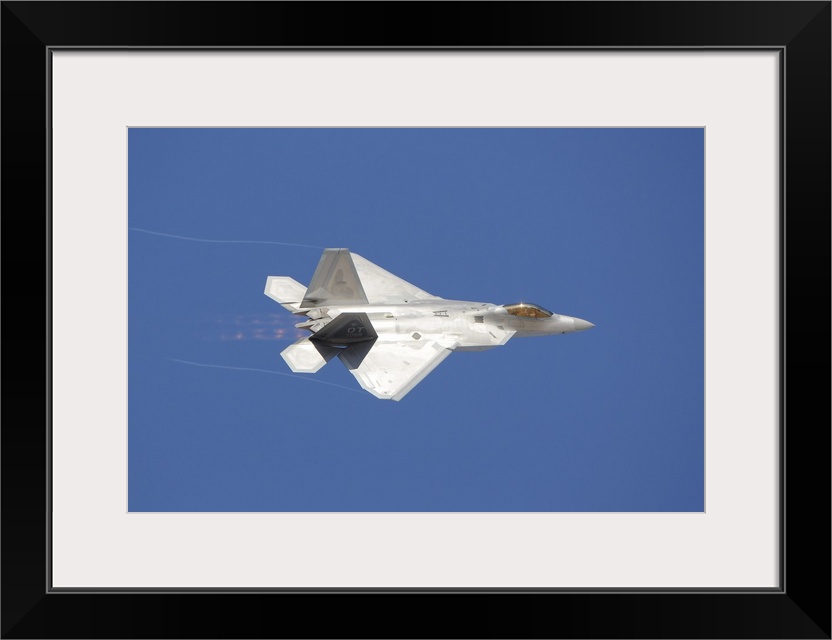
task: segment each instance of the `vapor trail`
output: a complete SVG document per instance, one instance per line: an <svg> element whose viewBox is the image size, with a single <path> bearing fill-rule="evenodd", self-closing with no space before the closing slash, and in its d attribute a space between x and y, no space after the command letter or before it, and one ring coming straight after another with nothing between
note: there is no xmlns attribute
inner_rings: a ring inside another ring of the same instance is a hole
<svg viewBox="0 0 832 640"><path fill-rule="evenodd" d="M294 243L279 242L275 241L253 240L226 240L206 239L183 236L153 231L140 228L131 227L129 230L136 231L148 234L196 242L215 243L248 244L265 244L309 248L322 250L325 248L316 246Z"/></svg>
<svg viewBox="0 0 832 640"><path fill-rule="evenodd" d="M247 371L258 372L289 377L296 379L340 388L366 396L364 392L356 389L337 384L311 378L306 378L286 373L256 368L240 367L200 363L182 360L174 358L169 358L169 360L180 363L200 367L226 369L240 371Z"/></svg>

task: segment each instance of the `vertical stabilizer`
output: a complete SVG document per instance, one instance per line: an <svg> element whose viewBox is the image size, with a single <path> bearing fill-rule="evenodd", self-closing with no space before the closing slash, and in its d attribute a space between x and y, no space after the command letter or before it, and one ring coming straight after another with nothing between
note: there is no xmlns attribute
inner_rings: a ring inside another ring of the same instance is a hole
<svg viewBox="0 0 832 640"><path fill-rule="evenodd" d="M363 287L348 249L325 249L307 290L300 305L304 309L331 305L364 304L368 302Z"/></svg>

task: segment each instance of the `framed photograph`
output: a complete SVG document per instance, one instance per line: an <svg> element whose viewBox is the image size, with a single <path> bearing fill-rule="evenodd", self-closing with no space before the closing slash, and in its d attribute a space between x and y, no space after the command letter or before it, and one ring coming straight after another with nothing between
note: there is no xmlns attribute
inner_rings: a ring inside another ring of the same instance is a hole
<svg viewBox="0 0 832 640"><path fill-rule="evenodd" d="M494 620L472 634L517 637L830 637L828 401L828 376L819 376L818 327L829 327L829 3L620 3L596 4L17 3L3 3L4 195L7 246L6 337L33 334L9 308L40 308L46 323L33 351L18 354L3 397L45 403L45 418L6 420L3 431L3 637L213 637L374 635L363 622L281 623L270 614L294 595L323 596L392 595L396 617L411 620L416 596L447 594L457 614L501 593ZM405 14L433 35L414 42L406 32L369 30L370 19L395 23ZM404 632L384 635L436 636L435 623L417 620ZM37 272L40 286L14 275Z"/></svg>

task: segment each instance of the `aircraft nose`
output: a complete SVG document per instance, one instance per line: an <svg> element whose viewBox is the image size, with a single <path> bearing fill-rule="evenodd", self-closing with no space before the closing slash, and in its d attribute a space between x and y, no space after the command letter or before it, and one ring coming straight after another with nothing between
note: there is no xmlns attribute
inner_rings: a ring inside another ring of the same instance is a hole
<svg viewBox="0 0 832 640"><path fill-rule="evenodd" d="M574 318L574 323L575 331L581 331L589 329L596 326L592 323L587 321L579 318Z"/></svg>

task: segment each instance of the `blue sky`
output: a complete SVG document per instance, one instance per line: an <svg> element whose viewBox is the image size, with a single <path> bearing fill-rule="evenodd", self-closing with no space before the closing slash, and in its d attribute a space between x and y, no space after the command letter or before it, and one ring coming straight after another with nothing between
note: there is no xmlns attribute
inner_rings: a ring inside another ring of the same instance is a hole
<svg viewBox="0 0 832 640"><path fill-rule="evenodd" d="M129 129L129 396L128 495L130 511L702 511L704 507L704 129ZM490 351L452 354L399 403L379 400L364 391L336 358L315 375L292 374L278 354L301 335L293 326L299 320L262 293L268 275L288 275L307 285L324 247L345 247L437 296L502 304L525 301L596 323L594 330L568 335L515 339Z"/></svg>

